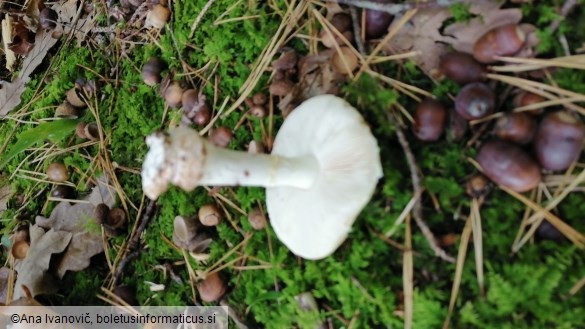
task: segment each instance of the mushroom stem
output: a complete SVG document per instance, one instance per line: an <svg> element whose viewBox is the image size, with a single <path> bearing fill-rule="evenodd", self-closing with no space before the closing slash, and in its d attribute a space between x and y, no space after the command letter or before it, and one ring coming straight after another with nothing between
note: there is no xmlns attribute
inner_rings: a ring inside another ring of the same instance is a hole
<svg viewBox="0 0 585 329"><path fill-rule="evenodd" d="M208 144L208 151L207 160L203 169L203 175L199 182L201 185L222 186L253 186L272 187L283 186L301 188L310 188L318 175L318 164L314 156L307 156L291 158L276 155L256 154L219 148Z"/></svg>
<svg viewBox="0 0 585 329"><path fill-rule="evenodd" d="M147 142L151 149L145 160L142 175L145 194L152 199L156 198L167 189L169 182L186 190L190 190L200 185L225 186L292 187L306 189L312 186L320 172L319 163L313 155L307 155L295 157L285 157L277 155L251 154L247 152L230 150L217 147L208 142L195 131L184 127L180 127L172 130L169 135L161 134L155 134L148 137Z"/></svg>

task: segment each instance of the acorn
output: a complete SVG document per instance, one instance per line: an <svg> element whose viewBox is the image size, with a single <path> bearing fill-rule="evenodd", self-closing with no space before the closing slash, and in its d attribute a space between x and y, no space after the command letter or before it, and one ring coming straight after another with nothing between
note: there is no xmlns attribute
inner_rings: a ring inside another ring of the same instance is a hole
<svg viewBox="0 0 585 329"><path fill-rule="evenodd" d="M537 94L525 91L522 91L515 96L513 100L513 105L516 107L522 107L527 106L538 103L544 102L545 98ZM541 108L533 110L527 111L524 112L532 115L540 115L545 111Z"/></svg>
<svg viewBox="0 0 585 329"><path fill-rule="evenodd" d="M466 133L468 129L468 122L462 116L458 114L456 110L450 108L449 113L449 117L447 133L447 139L450 141L458 141L462 139Z"/></svg>
<svg viewBox="0 0 585 329"><path fill-rule="evenodd" d="M193 89L188 89L183 92L182 95L181 99L182 107L184 111L191 111L195 106L199 104L199 91L196 89L191 88Z"/></svg>
<svg viewBox="0 0 585 329"><path fill-rule="evenodd" d="M162 29L166 24L170 17L171 12L168 7L158 4L157 4L148 12L146 17L145 24L146 28L151 26L158 29Z"/></svg>
<svg viewBox="0 0 585 329"><path fill-rule="evenodd" d="M334 31L330 31L322 30L319 34L320 41L322 42L325 47L334 49L336 44L342 46L340 45L344 45L344 42L337 35ZM345 39L349 41L350 43L353 38L353 34L352 31L346 31L341 33Z"/></svg>
<svg viewBox="0 0 585 329"><path fill-rule="evenodd" d="M267 103L268 99L268 97L263 93L259 92L255 94L254 94L252 98L252 101L254 105L264 105Z"/></svg>
<svg viewBox="0 0 585 329"><path fill-rule="evenodd" d="M248 214L248 220L252 228L256 230L261 230L265 228L267 222L265 214L258 208L253 208Z"/></svg>
<svg viewBox="0 0 585 329"><path fill-rule="evenodd" d="M339 13L337 14L336 14L331 18L330 23L341 33L352 30L352 20L350 15L343 13Z"/></svg>
<svg viewBox="0 0 585 329"><path fill-rule="evenodd" d="M62 182L66 181L69 177L69 175L67 169L64 164L60 163L52 163L47 167L46 174L48 179L54 182Z"/></svg>
<svg viewBox="0 0 585 329"><path fill-rule="evenodd" d="M163 97L167 103L170 107L177 108L181 107L182 103L182 96L184 91L179 82L177 81L172 81L164 90Z"/></svg>
<svg viewBox="0 0 585 329"><path fill-rule="evenodd" d="M488 85L478 82L465 85L458 94L455 100L455 108L459 115L460 115L467 120L473 120L482 118L494 112L496 104L495 99L495 94Z"/></svg>
<svg viewBox="0 0 585 329"><path fill-rule="evenodd" d="M546 169L555 171L566 170L572 163L578 159L583 147L583 142L585 135L585 126L577 117L566 111L559 111L548 114L541 122L536 133L534 145L537 158L541 165Z"/></svg>
<svg viewBox="0 0 585 329"><path fill-rule="evenodd" d="M373 39L380 38L385 35L388 31L388 29L393 20L393 15L383 11L372 10L370 9L365 9L365 34L368 39ZM386 4L392 3L392 0L375 0L371 2Z"/></svg>
<svg viewBox="0 0 585 329"><path fill-rule="evenodd" d="M517 112L513 113L507 113L498 119L494 127L494 134L501 139L523 145L531 142L536 130L536 121L531 115L521 112Z"/></svg>
<svg viewBox="0 0 585 329"><path fill-rule="evenodd" d="M24 240L22 240L14 242L10 251L12 255L15 259L24 259L27 255L30 245L28 241Z"/></svg>
<svg viewBox="0 0 585 329"><path fill-rule="evenodd" d="M426 141L434 141L438 140L444 131L447 115L446 111L442 104L438 101L430 98L426 98L420 103L418 105L414 114L414 123L412 129L414 134L419 140Z"/></svg>
<svg viewBox="0 0 585 329"><path fill-rule="evenodd" d="M101 225L106 224L107 222L110 209L106 204L102 203L96 205L93 213L93 217L96 222L97 223Z"/></svg>
<svg viewBox="0 0 585 329"><path fill-rule="evenodd" d="M55 117L59 118L70 119L74 119L78 118L78 110L72 105L67 101L65 101L60 105L58 106L55 113Z"/></svg>
<svg viewBox="0 0 585 329"><path fill-rule="evenodd" d="M72 196L74 192L72 187L64 185L58 185L50 192L50 196L54 198L66 199L71 197Z"/></svg>
<svg viewBox="0 0 585 329"><path fill-rule="evenodd" d="M45 7L40 11L39 18L39 22L41 27L46 30L51 30L56 28L58 16L57 12L51 8Z"/></svg>
<svg viewBox="0 0 585 329"><path fill-rule="evenodd" d="M207 277L201 282L197 284L197 288L200 297L202 301L207 302L213 302L218 300L227 292L227 288L224 282L220 276L218 272L214 272L207 275Z"/></svg>
<svg viewBox="0 0 585 329"><path fill-rule="evenodd" d="M126 285L121 285L116 287L116 288L112 290L112 293L117 296L124 301L129 305L138 305L138 303L136 299L136 292L134 288L130 286Z"/></svg>
<svg viewBox="0 0 585 329"><path fill-rule="evenodd" d="M192 119L193 122L197 125L201 126L206 125L210 122L211 118L211 111L208 106L204 106L206 107L202 107L199 111L197 111Z"/></svg>
<svg viewBox="0 0 585 329"><path fill-rule="evenodd" d="M539 238L545 240L550 240L559 242L560 241L564 240L564 235L555 227L549 222L547 220L543 220L536 230L535 235Z"/></svg>
<svg viewBox="0 0 585 329"><path fill-rule="evenodd" d="M262 118L266 116L266 110L263 106L259 105L254 105L250 110L250 114L256 117L261 118Z"/></svg>
<svg viewBox="0 0 585 329"><path fill-rule="evenodd" d="M331 64L334 70L342 74L348 74L352 72L357 68L358 64L358 59L352 50L348 47L340 47L339 51L335 51L331 58Z"/></svg>
<svg viewBox="0 0 585 329"><path fill-rule="evenodd" d="M87 137L85 134L85 129L87 125L87 123L85 122L80 122L76 125L76 129L75 132L78 137L82 139L87 139Z"/></svg>
<svg viewBox="0 0 585 329"><path fill-rule="evenodd" d="M473 55L479 62L486 63L492 63L497 61L496 56L511 56L518 52L524 44L526 37L525 32L516 24L508 24L491 30L478 39L475 44L473 50Z"/></svg>
<svg viewBox="0 0 585 329"><path fill-rule="evenodd" d="M165 69L167 65L164 61L157 57L151 57L144 65L142 71L142 76L144 83L150 86L153 86L161 82L162 80L161 72Z"/></svg>
<svg viewBox="0 0 585 329"><path fill-rule="evenodd" d="M109 209L107 220L104 224L110 226L111 228L118 229L123 227L126 221L126 212L122 209L117 207L110 210Z"/></svg>
<svg viewBox="0 0 585 329"><path fill-rule="evenodd" d="M532 157L519 147L513 144L499 140L492 140L485 143L480 149L476 157L477 161L483 169L486 176L496 183L506 187L517 192L524 192L535 188L541 180L541 174L539 165Z"/></svg>
<svg viewBox="0 0 585 329"><path fill-rule="evenodd" d="M97 123L93 122L89 123L87 123L84 128L84 134L86 138L92 141L97 141L100 139L99 130Z"/></svg>
<svg viewBox="0 0 585 329"><path fill-rule="evenodd" d="M198 215L199 221L205 226L217 226L221 221L221 215L218 209L215 205L211 204L207 204L202 206L199 210Z"/></svg>
<svg viewBox="0 0 585 329"><path fill-rule="evenodd" d="M226 127L222 126L212 130L210 133L209 137L209 141L214 145L224 148L228 146L230 142L233 137L233 134L231 130Z"/></svg>
<svg viewBox="0 0 585 329"><path fill-rule="evenodd" d="M78 90L76 88L72 88L67 91L66 96L66 100L73 106L77 108L83 108L87 107L85 102L80 95Z"/></svg>
<svg viewBox="0 0 585 329"><path fill-rule="evenodd" d="M473 176L467 180L466 187L466 191L468 195L474 198L478 198L487 195L490 189L490 185L488 179L483 175L479 174Z"/></svg>
<svg viewBox="0 0 585 329"><path fill-rule="evenodd" d="M487 72L486 67L477 61L469 54L461 52L450 52L441 57L439 66L441 71L444 76L460 84L467 84L473 82L478 82L484 80Z"/></svg>

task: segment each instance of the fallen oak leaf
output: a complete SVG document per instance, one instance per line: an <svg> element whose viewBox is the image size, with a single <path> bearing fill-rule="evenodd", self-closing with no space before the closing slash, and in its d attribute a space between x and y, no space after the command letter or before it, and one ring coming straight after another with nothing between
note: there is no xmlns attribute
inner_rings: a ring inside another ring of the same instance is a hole
<svg viewBox="0 0 585 329"><path fill-rule="evenodd" d="M71 242L65 251L57 267L57 274L61 279L67 271L79 271L87 268L90 264L90 258L104 251L101 232L97 225L92 227L96 222L94 218L94 212L95 208L98 204L103 203L110 207L114 206L114 195L111 189L107 184L108 180L105 175L97 180L97 184L93 189L89 196L85 199L86 203L77 203L73 205L65 201L59 203L52 212L49 218L37 216L36 220L36 224L42 227L49 228L60 231L70 232L72 235Z"/></svg>
<svg viewBox="0 0 585 329"><path fill-rule="evenodd" d="M51 258L53 254L60 253L67 248L72 236L71 232L57 231L52 229L46 232L45 230L37 225L29 227L31 243L26 257L23 261L16 264L15 268L18 273L17 279L15 285L14 299L27 296L21 287L26 285L33 297L40 294L46 294L56 292L57 288L54 277L47 272L49 268Z"/></svg>
<svg viewBox="0 0 585 329"><path fill-rule="evenodd" d="M518 23L522 17L521 10L516 8L506 9L500 9L502 3L492 0L482 0L478 1L469 1L469 12L477 16L468 22L456 23L447 26L441 31L445 22L453 16L449 8L440 8L420 9L407 25L402 27L384 48L385 53L395 54L418 50L418 54L414 59L415 63L428 75L433 78L438 78L440 75L438 70L440 59L447 51L449 44L458 51L472 53L475 42L484 34L494 28L512 23ZM393 28L397 21L396 19L389 29Z"/></svg>

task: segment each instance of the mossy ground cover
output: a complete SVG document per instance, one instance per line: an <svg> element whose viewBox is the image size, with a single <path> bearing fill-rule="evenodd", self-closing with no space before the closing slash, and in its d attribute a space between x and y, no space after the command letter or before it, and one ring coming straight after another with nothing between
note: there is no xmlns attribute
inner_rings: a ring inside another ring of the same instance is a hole
<svg viewBox="0 0 585 329"><path fill-rule="evenodd" d="M257 205L265 208L262 188L224 188L217 192L235 204L231 206L201 187L189 193L173 187L158 200L158 212L143 236L144 251L126 268L121 282L136 287L138 302L150 305L192 305L197 298L189 281L189 270L202 271L220 267L229 283L228 302L252 328L311 328L326 320L334 327L369 328L395 328L404 326L403 251L380 238L380 234L389 230L413 196L409 169L387 113L394 103L412 109L413 101L368 75L343 87L343 94L365 116L380 144L385 177L380 182L374 197L358 218L347 241L332 256L316 262L298 259L279 242L272 229L253 231L244 214ZM239 97L239 92L254 64L279 27L288 1L215 1L190 38L191 24L208 1L174 1L172 19L163 34L130 46L117 37L101 45L65 43L45 60L51 65L35 74L24 96L20 120L2 120L0 136L5 151L16 139L16 135L33 127L29 122L50 118L78 77L95 80L100 87L91 109L81 119L93 120L97 113L107 142L55 152L83 142L73 135L60 142L39 162L50 143L15 156L2 171L11 174L15 195L24 195L26 203L20 208L13 199L11 208L2 214L2 234L8 234L24 222L32 222L37 214L48 215L55 204L46 200L52 184L37 181L31 172L42 172L51 161L62 161L74 171L69 181L75 183L80 196L89 193L89 178L104 172L105 163L117 163L116 176L123 193L118 203L126 207L133 223L146 203L141 190L139 170L146 151L144 136L170 126L180 120L176 110L168 109L154 87L144 85L139 70L150 56L161 56L177 76L204 90L216 111ZM568 242L532 241L512 256L510 250L526 206L497 188L489 194L481 208L486 295L480 293L474 268L473 245L469 248L451 326L455 328L585 328L585 296L582 290L573 296L568 291L585 276L584 252ZM467 178L477 171L466 159L476 152L461 142L420 143L408 136L423 177L422 185L427 191L422 198L424 218L435 235L461 234L472 202L464 187ZM435 257L425 238L413 223L414 273L414 328L440 328L447 316L455 265ZM42 302L59 305L99 305L105 302L97 298L101 287L112 287L112 269L108 264L120 253L127 235L109 240L108 256L94 256L90 269L66 275L58 295L44 296ZM206 262L198 262L170 246L174 216L196 214L201 205L211 202L223 203L231 218L222 222L213 233L213 239ZM381 64L378 70L429 91L444 101L459 88L451 82L431 83L411 62ZM580 44L584 41L580 27L583 13L579 10L552 35L541 29L543 51L552 56L563 54L558 35L565 34L571 43ZM243 150L249 141L260 138L272 119L276 128L283 120L277 111L274 118L254 119L237 129L229 148ZM580 233L585 231L583 194L575 192L559 205L556 212ZM554 1L535 6L524 5L525 16L541 28L556 18ZM579 92L585 91L584 75L580 71L564 69L556 72L553 79L560 86ZM302 311L294 296L310 291L320 305L320 312ZM220 117L215 124L233 127L243 118L240 110ZM174 282L160 265L171 264L183 283ZM402 224L391 238L400 244L407 238ZM265 90L270 73L264 73L255 89ZM165 284L164 291L152 292L146 282ZM295 40L289 43L302 53L307 50L305 43ZM458 243L445 247L448 254L457 255ZM466 20L464 8L456 7L457 19ZM233 249L244 241L243 248Z"/></svg>

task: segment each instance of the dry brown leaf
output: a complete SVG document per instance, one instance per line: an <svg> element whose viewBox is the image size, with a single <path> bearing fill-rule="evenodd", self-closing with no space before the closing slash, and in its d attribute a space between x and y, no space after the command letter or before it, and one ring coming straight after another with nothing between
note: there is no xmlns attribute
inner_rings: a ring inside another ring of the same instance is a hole
<svg viewBox="0 0 585 329"><path fill-rule="evenodd" d="M27 296L21 286L26 286L30 291L33 297L40 294L46 294L56 292L57 288L54 277L47 272L53 254L60 253L66 248L70 241L72 236L71 232L57 231L52 229L46 232L42 227L35 225L30 227L30 246L26 258L16 264L15 268L18 273L15 288L13 299L16 299Z"/></svg>
<svg viewBox="0 0 585 329"><path fill-rule="evenodd" d="M5 305L7 301L6 301L8 290L8 286L10 273L11 271L10 269L6 267L2 267L1 269L0 267L0 303Z"/></svg>
<svg viewBox="0 0 585 329"><path fill-rule="evenodd" d="M48 52L59 40L52 37L52 33L40 28L35 37L34 45L23 61L21 70L17 78L13 82L0 81L0 118L4 117L21 103L21 96L25 89L25 85L30 81L30 76L35 69L40 65ZM73 25L74 20L77 16L77 5L76 0L69 0L63 4L57 4L52 7L58 14L60 22L65 26L65 32L71 32L72 30L69 26ZM75 27L75 35L79 37L86 35L89 30L94 26L94 19L92 15L90 18L77 20L77 24ZM4 36L5 30L5 20L3 19L2 26L3 39L6 51L10 42L6 43Z"/></svg>
<svg viewBox="0 0 585 329"><path fill-rule="evenodd" d="M77 203L73 205L64 201L59 203L52 212L49 218L37 216L36 221L37 225L47 228L51 228L58 231L64 231L72 233L71 243L66 250L57 268L57 274L61 279L67 271L79 271L88 267L90 263L90 258L104 251L102 237L100 230L92 229L92 224L96 223L93 216L96 205L103 203L111 207L114 205L114 195L112 190L107 184L107 179L100 178L90 194L85 200L90 203Z"/></svg>
<svg viewBox="0 0 585 329"><path fill-rule="evenodd" d="M414 59L418 66L428 75L432 77L437 77L440 57L447 52L449 44L457 50L470 53L477 39L493 28L507 24L520 22L522 15L520 9L500 9L501 4L493 0L470 1L470 12L479 16L466 23L455 23L445 27L441 35L441 30L446 20L452 17L451 11L447 8L420 9L409 23L403 26L384 48L386 53L394 54L412 51L418 51L418 56Z"/></svg>
<svg viewBox="0 0 585 329"><path fill-rule="evenodd" d="M6 61L6 68L10 71L12 71L15 63L16 63L16 54L11 50L9 46L12 40L12 20L11 16L6 15L2 22L1 21L3 48L4 52ZM1 102L1 97L0 100Z"/></svg>
<svg viewBox="0 0 585 329"><path fill-rule="evenodd" d="M306 56L299 61L299 81L295 86L292 91L279 102L278 107L286 115L295 107L306 99L319 95L326 94L335 94L339 93L339 84L344 81L346 77L334 70L331 64L331 57L335 53L335 49L329 49L321 52L315 55L310 55Z"/></svg>

